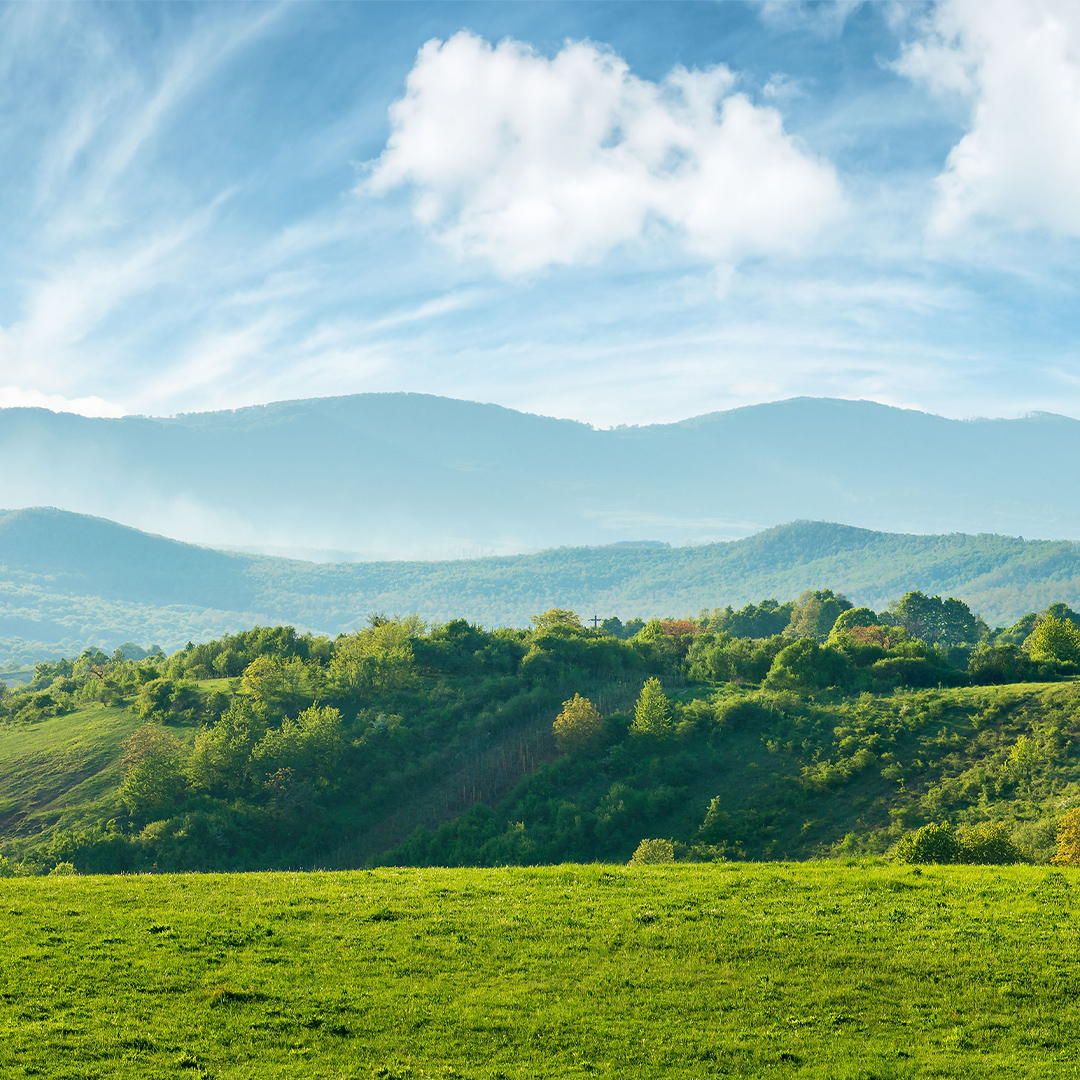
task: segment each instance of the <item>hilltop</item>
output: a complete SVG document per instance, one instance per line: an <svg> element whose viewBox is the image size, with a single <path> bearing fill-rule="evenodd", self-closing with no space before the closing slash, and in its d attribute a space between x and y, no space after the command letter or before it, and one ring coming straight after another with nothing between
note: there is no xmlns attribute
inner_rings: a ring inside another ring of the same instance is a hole
<svg viewBox="0 0 1080 1080"><path fill-rule="evenodd" d="M740 540L682 548L658 543L558 549L532 554L466 560L324 564L201 548L88 516L41 508L0 512L0 641L0 662L79 653L90 644L111 651L126 640L172 648L255 624L287 623L331 635L360 626L371 612L417 613L429 621L460 617L487 625L525 625L533 614L555 606L622 618L681 615L727 605L738 607L771 595L783 601L825 584L878 611L911 589L960 597L992 625L1005 625L1058 599L1080 607L1080 552L1074 543L995 536L890 534L821 522L794 522Z"/></svg>

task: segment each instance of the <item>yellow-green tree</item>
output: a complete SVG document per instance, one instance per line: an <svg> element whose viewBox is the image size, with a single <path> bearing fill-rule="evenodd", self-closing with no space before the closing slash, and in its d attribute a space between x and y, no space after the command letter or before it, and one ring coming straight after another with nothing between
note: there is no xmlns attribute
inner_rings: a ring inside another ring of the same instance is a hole
<svg viewBox="0 0 1080 1080"><path fill-rule="evenodd" d="M603 722L600 714L592 702L576 692L573 698L564 702L562 710L554 722L553 731L559 749L567 752L574 752L595 747L599 742L603 733Z"/></svg>
<svg viewBox="0 0 1080 1080"><path fill-rule="evenodd" d="M564 626L578 629L582 629L582 623L577 613L569 609L552 608L542 614L532 616L530 620L535 630L540 631L548 630L555 627Z"/></svg>
<svg viewBox="0 0 1080 1080"><path fill-rule="evenodd" d="M1080 865L1080 808L1075 808L1064 814L1058 823L1056 839L1057 843L1057 850L1051 861L1059 865Z"/></svg>
<svg viewBox="0 0 1080 1080"><path fill-rule="evenodd" d="M670 735L673 729L670 704L663 690L659 679L652 677L645 682L635 707L634 720L630 730L635 734L662 738Z"/></svg>

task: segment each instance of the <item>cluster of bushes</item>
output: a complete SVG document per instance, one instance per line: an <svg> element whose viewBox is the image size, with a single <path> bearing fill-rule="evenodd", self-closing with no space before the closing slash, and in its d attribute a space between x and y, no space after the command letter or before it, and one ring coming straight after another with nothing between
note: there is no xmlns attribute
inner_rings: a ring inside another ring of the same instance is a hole
<svg viewBox="0 0 1080 1080"><path fill-rule="evenodd" d="M897 844L894 853L896 859L901 862L915 864L973 864L1008 865L1031 860L1031 856L1014 841L1011 828L1004 822L999 821L954 829L952 825L932 822L903 836Z"/></svg>

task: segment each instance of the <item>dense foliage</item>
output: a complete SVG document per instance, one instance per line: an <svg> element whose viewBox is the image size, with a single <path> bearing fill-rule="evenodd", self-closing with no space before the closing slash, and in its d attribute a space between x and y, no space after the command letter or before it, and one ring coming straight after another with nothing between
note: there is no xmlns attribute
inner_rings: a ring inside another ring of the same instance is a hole
<svg viewBox="0 0 1080 1080"><path fill-rule="evenodd" d="M550 609L524 629L488 629L460 620L428 627L419 619L372 615L363 629L331 640L284 627L256 628L165 654L87 651L74 660L38 664L29 686L0 693L1 739L71 716L81 725L129 724L89 797L7 794L0 820L7 867L35 873L68 863L80 871L335 866L369 863L468 865L628 859L643 837L670 837L679 859L758 858L888 850L909 830L942 820L959 846L947 858L981 860L993 847L978 829L1015 828L1017 850L1044 861L1054 854L1056 821L1080 794L1074 717L1080 690L1074 683L1079 616L1061 603L994 632L959 601L910 592L883 613L856 607L830 590L815 590L794 601L703 612L697 617L641 622L636 630L589 627L568 609Z"/></svg>

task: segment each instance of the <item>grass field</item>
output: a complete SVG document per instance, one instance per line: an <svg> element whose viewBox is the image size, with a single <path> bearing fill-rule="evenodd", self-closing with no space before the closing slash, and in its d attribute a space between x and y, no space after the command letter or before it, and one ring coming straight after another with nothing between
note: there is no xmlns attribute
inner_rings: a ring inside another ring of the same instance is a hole
<svg viewBox="0 0 1080 1080"><path fill-rule="evenodd" d="M498 870L399 870L283 875L14 878L0 881L0 1077L56 1077L676 1077L733 1076L872 1078L1076 1076L1080 996L1076 872L1045 869L731 863L656 867L571 866Z"/></svg>

